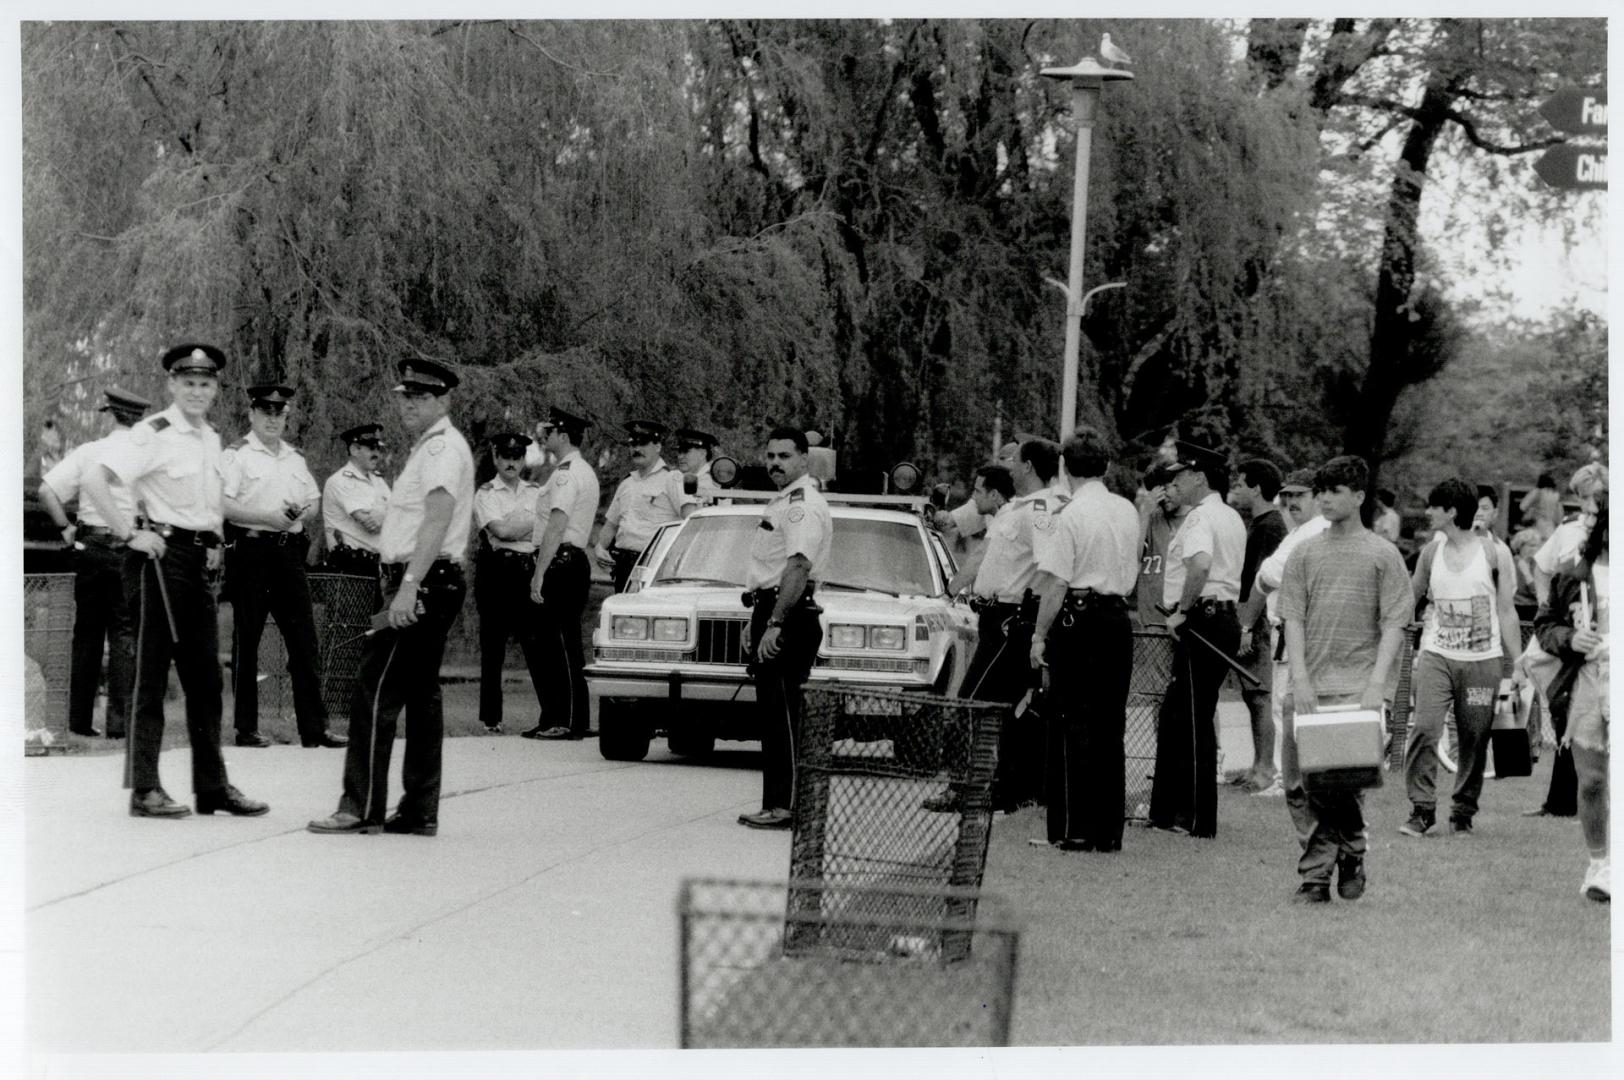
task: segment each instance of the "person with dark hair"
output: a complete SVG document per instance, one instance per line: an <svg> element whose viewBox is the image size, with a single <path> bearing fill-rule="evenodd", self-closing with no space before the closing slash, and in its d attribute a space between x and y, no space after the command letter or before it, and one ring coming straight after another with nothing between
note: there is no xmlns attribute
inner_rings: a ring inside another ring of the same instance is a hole
<svg viewBox="0 0 1624 1080"><path fill-rule="evenodd" d="M1275 780L1275 730L1272 705L1273 641L1261 590L1253 588L1257 572L1264 559L1275 551L1288 533L1286 523L1273 502L1284 480L1278 467L1266 459L1254 458L1241 462L1228 498L1229 504L1250 517L1240 582L1241 635L1238 656L1258 681L1258 686L1242 685L1241 693L1249 713L1253 745L1253 760L1250 769L1233 780L1252 794L1268 789ZM1256 603L1250 602L1254 591L1259 595Z"/></svg>
<svg viewBox="0 0 1624 1080"><path fill-rule="evenodd" d="M1382 487L1377 493L1379 507L1370 529L1378 536L1397 545L1401 535L1401 519L1395 508L1396 496L1392 490Z"/></svg>
<svg viewBox="0 0 1624 1080"><path fill-rule="evenodd" d="M1488 536L1471 530L1478 510L1478 494L1464 481L1452 477L1435 486L1428 496L1429 525L1443 536L1422 551L1411 582L1417 602L1425 605L1422 639L1411 670L1415 699L1413 726L1406 749L1405 776L1412 812L1399 831L1406 836L1422 837L1435 825L1437 744L1448 714L1453 711L1459 740L1456 775L1449 820L1452 833L1471 833L1486 764L1487 738L1502 672L1521 652L1520 629L1514 606L1515 570L1508 550Z"/></svg>
<svg viewBox="0 0 1624 1080"><path fill-rule="evenodd" d="M536 638L535 613L527 595L535 560L535 508L542 486L523 477L524 457L531 438L519 432L498 432L488 437L496 474L474 492L473 525L476 535L474 598L479 617L480 678L479 719L489 733L500 734L504 707L502 680L509 640L517 637L535 694L544 683L543 652Z"/></svg>
<svg viewBox="0 0 1624 1080"><path fill-rule="evenodd" d="M1140 566L1133 592L1133 610L1141 627L1162 626L1166 617L1159 609L1162 599L1166 552L1172 538L1190 511L1171 494L1168 486L1173 474L1163 462L1157 462L1145 471L1142 481L1146 494L1139 506L1140 522Z"/></svg>
<svg viewBox="0 0 1624 1080"><path fill-rule="evenodd" d="M1124 819L1124 739L1127 697L1133 662L1133 639L1126 598L1138 574L1139 515L1131 502L1108 491L1103 481L1109 462L1108 446L1096 431L1078 429L1066 442L1061 453L1072 496L1056 518L1036 519L1034 592L1040 597L1028 655L1033 669L1047 669L1050 701L1045 758L1047 813L1046 838L1031 842L1069 851L1120 851Z"/></svg>
<svg viewBox="0 0 1624 1080"><path fill-rule="evenodd" d="M1610 580L1608 496L1604 491L1595 498L1589 531L1578 562L1559 574L1536 620L1536 632L1545 650L1562 660L1562 668L1550 685L1549 700L1553 715L1559 711L1565 719L1564 747L1570 747L1577 776L1577 809L1590 859L1581 887L1582 896L1600 902L1610 901L1610 858L1608 844L1609 782Z"/></svg>
<svg viewBox="0 0 1624 1080"><path fill-rule="evenodd" d="M219 471L221 440L206 418L218 394L225 353L210 344L183 344L167 350L163 356L172 406L135 424L126 437L102 453L99 468L86 469L81 487L125 551L123 573L126 602L132 607L136 657L128 742L131 817L179 819L192 811L165 793L158 773L165 721L164 698L172 660L183 689L195 805L199 814L263 815L269 808L230 785L221 749L222 687L218 656L218 610L207 576L220 565L223 510ZM133 516L109 489L118 482L128 489Z"/></svg>
<svg viewBox="0 0 1624 1080"><path fill-rule="evenodd" d="M349 453L347 463L327 478L323 490L321 504L327 549L326 564L331 572L367 577L376 581L378 574L377 540L391 488L378 472L383 458L382 425L374 422L352 427L339 434Z"/></svg>
<svg viewBox="0 0 1624 1080"><path fill-rule="evenodd" d="M624 424L634 469L619 482L606 512L593 553L600 564L610 568L615 592L624 592L633 566L661 525L688 517L698 505L697 496L687 491L683 473L667 465L660 453L666 432L663 424L647 420L634 420Z"/></svg>
<svg viewBox="0 0 1624 1080"><path fill-rule="evenodd" d="M1500 537L1498 531L1498 494L1492 486L1480 485L1477 489L1477 501L1472 528L1477 534L1492 536L1498 541Z"/></svg>
<svg viewBox="0 0 1624 1080"><path fill-rule="evenodd" d="M949 584L949 592L956 595L973 584L985 546L986 529L990 519L976 510L972 497L950 511L935 511L930 520L958 555L958 569ZM1011 469L1017 460L1021 444L1019 440L1010 440L999 448L993 463ZM950 493L947 497L957 497Z"/></svg>
<svg viewBox="0 0 1624 1080"><path fill-rule="evenodd" d="M766 469L779 494L765 505L759 527L754 531L746 582L751 613L749 671L755 684L763 771L761 811L739 815L739 823L757 829L789 829L792 823L796 765L795 752L802 720L802 689L823 638L814 590L829 561L832 539L832 523L827 502L809 476L808 442L802 430L783 425L770 431L765 448Z"/></svg>
<svg viewBox="0 0 1624 1080"><path fill-rule="evenodd" d="M1165 625L1176 640L1173 678L1166 691L1158 717L1156 762L1149 811L1150 826L1205 838L1217 836L1217 736L1214 724L1218 693L1240 641L1237 607L1245 544L1245 528L1238 513L1226 504L1219 488L1228 483L1226 459L1215 450L1180 440L1171 486L1177 498L1192 509L1169 546L1163 592L1164 608L1172 609ZM1187 623L1194 636L1179 633Z"/></svg>
<svg viewBox="0 0 1624 1080"><path fill-rule="evenodd" d="M309 822L306 830L319 834L379 833L436 836L441 793L444 720L439 675L448 634L467 597L463 563L471 532L475 489L475 463L467 440L451 422L447 396L461 381L454 369L430 360L410 358L396 364L401 379L393 389L397 412L413 446L391 492L378 537L381 583L387 601L363 647L350 708L350 741L345 760L340 801L333 815ZM405 710L405 742L401 766L401 795L394 814L387 814L390 764L397 723Z"/></svg>
<svg viewBox="0 0 1624 1080"><path fill-rule="evenodd" d="M590 729L590 700L585 676L581 620L591 587L591 571L586 551L599 504L600 486L595 472L578 450L590 422L554 406L544 428L545 449L559 461L536 501L534 540L536 555L529 596L535 606L543 673L537 688L542 708L537 725L521 733L522 737L549 740L580 740Z"/></svg>
<svg viewBox="0 0 1624 1080"><path fill-rule="evenodd" d="M1398 550L1364 526L1360 512L1368 483L1368 468L1362 458L1348 456L1332 458L1315 472L1315 499L1329 527L1295 547L1286 563L1279 601L1291 671L1282 742L1283 787L1301 847L1297 900L1316 904L1329 901L1332 870L1336 870L1338 895L1344 900L1357 900L1365 892L1367 837L1360 790L1306 790L1298 765L1294 719L1326 708L1354 704L1374 711L1382 708L1390 673L1413 609L1407 572Z"/></svg>
<svg viewBox="0 0 1624 1080"><path fill-rule="evenodd" d="M93 727L93 711L101 676L103 644L108 648L106 730L108 739L125 736L134 668L132 618L123 590L124 550L89 498L78 498L86 471L99 467L100 456L127 438L130 429L152 405L146 398L118 389L104 390L105 402L98 411L110 413L116 425L112 433L74 448L43 476L38 492L42 504L60 530L64 541L74 547L75 609L70 673L68 718L70 733L91 737L101 734ZM136 515L132 497L124 484L113 484L109 491L131 519ZM78 525L68 520L65 505L78 499Z"/></svg>
<svg viewBox="0 0 1624 1080"><path fill-rule="evenodd" d="M1526 522L1535 529L1542 541L1548 539L1561 521L1562 509L1555 479L1549 472L1543 472L1538 475L1535 488L1529 491L1519 502L1519 508Z"/></svg>

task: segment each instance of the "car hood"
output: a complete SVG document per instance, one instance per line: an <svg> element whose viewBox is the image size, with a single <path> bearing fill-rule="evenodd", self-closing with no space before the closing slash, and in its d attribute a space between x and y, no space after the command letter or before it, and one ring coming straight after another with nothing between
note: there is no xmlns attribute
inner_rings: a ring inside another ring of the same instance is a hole
<svg viewBox="0 0 1624 1080"><path fill-rule="evenodd" d="M741 598L744 589L693 585L661 585L642 589L636 593L614 595L603 601L604 614L645 614L669 611L673 613L737 611L742 614L746 611ZM815 592L816 603L825 611L825 618L890 619L905 618L927 610L939 610L944 602L942 598L910 596L902 597L828 589Z"/></svg>

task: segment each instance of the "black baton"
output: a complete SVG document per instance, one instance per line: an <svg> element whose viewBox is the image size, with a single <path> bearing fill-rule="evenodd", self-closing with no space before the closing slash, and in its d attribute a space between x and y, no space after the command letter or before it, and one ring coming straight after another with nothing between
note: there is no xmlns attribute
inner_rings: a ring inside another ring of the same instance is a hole
<svg viewBox="0 0 1624 1080"><path fill-rule="evenodd" d="M157 564L157 556L149 556L155 574L172 644L178 644L178 630L162 570ZM138 516L136 524L138 529L145 529L149 523L143 501L137 501Z"/></svg>
<svg viewBox="0 0 1624 1080"><path fill-rule="evenodd" d="M1244 683L1255 689L1261 687L1261 681L1230 655L1193 629L1181 627L1175 636L1188 635L1224 661ZM1157 604L1156 609L1166 615L1174 614L1177 609L1169 609Z"/></svg>

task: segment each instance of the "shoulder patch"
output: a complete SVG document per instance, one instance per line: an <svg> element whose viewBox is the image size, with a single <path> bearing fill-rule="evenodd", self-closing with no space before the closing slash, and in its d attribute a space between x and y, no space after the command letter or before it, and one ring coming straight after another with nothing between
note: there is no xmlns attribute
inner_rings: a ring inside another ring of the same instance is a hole
<svg viewBox="0 0 1624 1080"><path fill-rule="evenodd" d="M805 508L798 506L790 508L787 515L787 520L793 523L797 523L803 520L805 516Z"/></svg>
<svg viewBox="0 0 1624 1080"><path fill-rule="evenodd" d="M552 486L560 488L570 485L570 476L561 466L559 470L555 472L552 483Z"/></svg>
<svg viewBox="0 0 1624 1080"><path fill-rule="evenodd" d="M154 432L160 432L170 427L171 423L167 417L161 415L157 415L150 418L147 422Z"/></svg>
<svg viewBox="0 0 1624 1080"><path fill-rule="evenodd" d="M440 439L434 439L427 445L426 450L430 455L439 455L445 450L446 444L444 440Z"/></svg>
<svg viewBox="0 0 1624 1080"><path fill-rule="evenodd" d="M795 488L788 494L788 501L793 502L800 501L804 501L805 497L805 488Z"/></svg>

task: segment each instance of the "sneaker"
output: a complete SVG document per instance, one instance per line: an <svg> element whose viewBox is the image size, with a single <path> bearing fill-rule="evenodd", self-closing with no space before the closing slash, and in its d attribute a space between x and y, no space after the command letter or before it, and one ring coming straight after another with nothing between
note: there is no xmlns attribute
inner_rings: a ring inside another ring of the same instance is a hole
<svg viewBox="0 0 1624 1080"><path fill-rule="evenodd" d="M1610 902L1610 858L1591 859L1581 890L1584 897L1597 902Z"/></svg>
<svg viewBox="0 0 1624 1080"><path fill-rule="evenodd" d="M1473 824L1470 818L1459 816L1452 816L1449 820L1449 830L1452 834L1465 836L1473 833Z"/></svg>
<svg viewBox="0 0 1624 1080"><path fill-rule="evenodd" d="M1291 900L1296 903L1313 904L1330 903L1330 888L1328 883L1322 882L1302 882L1292 895Z"/></svg>
<svg viewBox="0 0 1624 1080"><path fill-rule="evenodd" d="M1254 797L1283 797L1285 793L1282 783L1278 777L1268 786L1249 793Z"/></svg>
<svg viewBox="0 0 1624 1080"><path fill-rule="evenodd" d="M1434 820L1431 814L1426 814L1419 810L1414 810L1408 820L1399 828L1400 834L1415 837L1422 837L1434 826Z"/></svg>
<svg viewBox="0 0 1624 1080"><path fill-rule="evenodd" d="M1337 863L1338 872L1337 891L1339 897L1350 901L1359 899L1364 894L1366 886L1366 875L1363 857L1349 855L1339 856Z"/></svg>

